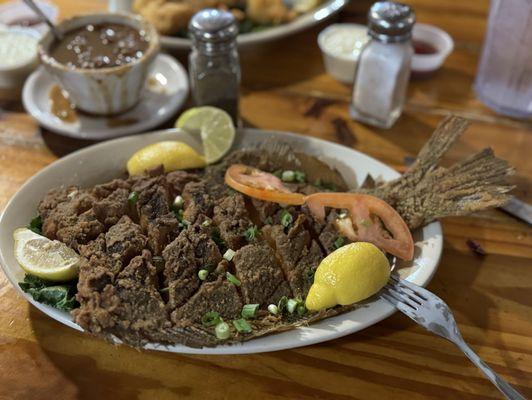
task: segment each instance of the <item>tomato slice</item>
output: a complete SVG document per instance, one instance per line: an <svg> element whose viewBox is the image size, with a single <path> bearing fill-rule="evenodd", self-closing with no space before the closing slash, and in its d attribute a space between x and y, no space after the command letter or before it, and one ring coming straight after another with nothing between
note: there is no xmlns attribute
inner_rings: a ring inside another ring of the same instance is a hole
<svg viewBox="0 0 532 400"><path fill-rule="evenodd" d="M225 181L227 185L240 192L257 199L269 201L287 205L302 205L305 201L305 197L303 194L291 192L283 183L281 180L274 175L255 168L240 164L233 164L227 170L225 176Z"/></svg>
<svg viewBox="0 0 532 400"><path fill-rule="evenodd" d="M336 226L343 235L352 241L364 241L372 243L386 252L405 260L412 260L414 252L414 242L408 227L402 218L391 206L381 199L369 195L346 193L317 193L306 197L306 203L310 211L319 221L323 222L325 218L325 207L348 210L349 217L337 221ZM371 216L377 216L391 234L391 238L387 236L380 223Z"/></svg>
<svg viewBox="0 0 532 400"><path fill-rule="evenodd" d="M225 182L234 189L249 196L257 199L279 203L285 205L301 205L306 204L316 219L321 222L325 221L325 208L346 209L349 213L349 218L340 219L336 222L336 226L340 233L352 241L364 241L372 243L386 252L405 260L412 260L414 251L414 243L408 227L401 217L391 206L381 199L369 195L350 193L316 193L308 196L290 191L278 177L255 168L240 164L234 164L227 169L225 176ZM383 228L380 221L391 234L391 238Z"/></svg>

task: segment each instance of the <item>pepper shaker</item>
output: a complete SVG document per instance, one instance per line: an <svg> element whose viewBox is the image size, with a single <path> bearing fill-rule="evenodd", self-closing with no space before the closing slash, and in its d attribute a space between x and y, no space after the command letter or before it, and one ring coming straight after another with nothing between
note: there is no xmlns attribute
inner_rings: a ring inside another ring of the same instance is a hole
<svg viewBox="0 0 532 400"><path fill-rule="evenodd" d="M381 1L373 4L368 15L368 33L370 40L363 49L359 59L354 83L350 113L353 119L375 126L386 129L391 127L402 113L410 72L411 60L413 52L411 41L411 33L415 20L415 14L411 8L403 4L390 1Z"/></svg>
<svg viewBox="0 0 532 400"><path fill-rule="evenodd" d="M189 57L189 71L193 100L197 106L209 105L223 109L230 115L236 126L239 120L239 103L240 69L239 58L236 43L236 37L238 33L238 27L235 19L231 12L217 9L204 9L194 15L188 25L193 47Z"/></svg>

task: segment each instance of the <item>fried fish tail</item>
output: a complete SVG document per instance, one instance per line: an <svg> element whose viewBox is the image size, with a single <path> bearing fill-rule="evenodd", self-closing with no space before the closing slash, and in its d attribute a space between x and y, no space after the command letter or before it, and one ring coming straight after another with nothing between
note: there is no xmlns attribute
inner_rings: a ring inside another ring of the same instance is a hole
<svg viewBox="0 0 532 400"><path fill-rule="evenodd" d="M421 150L411 168L401 178L381 184L374 188L365 190L365 192L383 199L396 209L412 230L442 217L466 215L478 211L503 205L511 196L507 193L514 187L508 184L507 178L515 172L506 161L496 157L490 147L446 169L438 165L445 152L451 147L466 129L469 124L465 119L450 115L438 127L431 138Z"/></svg>

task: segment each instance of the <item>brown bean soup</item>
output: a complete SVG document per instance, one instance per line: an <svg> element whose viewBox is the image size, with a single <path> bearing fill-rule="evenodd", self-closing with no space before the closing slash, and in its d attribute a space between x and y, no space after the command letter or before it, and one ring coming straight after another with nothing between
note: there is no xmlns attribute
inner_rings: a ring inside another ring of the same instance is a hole
<svg viewBox="0 0 532 400"><path fill-rule="evenodd" d="M60 63L72 67L88 69L95 69L113 67L127 64L141 58L144 54L148 47L148 39L145 32L123 24L106 23L104 24L92 24L67 32L62 40L53 47L51 53L52 57Z"/></svg>

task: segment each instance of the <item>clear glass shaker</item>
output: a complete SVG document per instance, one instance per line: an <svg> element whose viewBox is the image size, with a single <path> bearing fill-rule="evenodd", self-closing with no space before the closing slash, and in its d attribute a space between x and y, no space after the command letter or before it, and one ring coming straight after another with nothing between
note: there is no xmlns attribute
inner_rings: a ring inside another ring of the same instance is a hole
<svg viewBox="0 0 532 400"><path fill-rule="evenodd" d="M411 33L415 20L415 14L411 8L403 4L390 1L375 2L368 13L368 34L371 39L364 48L359 58L354 84L350 113L353 119L385 129L390 128L401 115L405 99L410 73L410 68L413 51L411 40Z"/></svg>
<svg viewBox="0 0 532 400"><path fill-rule="evenodd" d="M240 69L239 58L236 43L236 37L238 33L238 28L235 18L230 12L217 9L204 9L193 16L189 24L189 31L191 36L193 47L189 57L189 71L192 93L195 104L199 106L208 105L224 109L232 118L234 123L238 125L239 117L239 105Z"/></svg>

